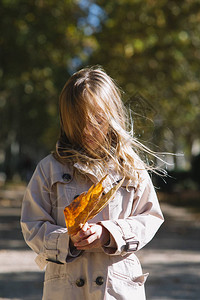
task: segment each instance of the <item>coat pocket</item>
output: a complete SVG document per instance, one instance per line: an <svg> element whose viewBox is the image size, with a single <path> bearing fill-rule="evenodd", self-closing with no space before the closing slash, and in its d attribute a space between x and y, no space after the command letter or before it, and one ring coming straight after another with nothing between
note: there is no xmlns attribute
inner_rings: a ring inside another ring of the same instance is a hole
<svg viewBox="0 0 200 300"><path fill-rule="evenodd" d="M116 299L121 300L131 300L135 299L140 300L145 300L145 293L144 284L149 274L143 274L141 266L139 261L135 254L130 254L128 257L124 258L112 256L110 258L110 266L108 267L107 286L107 295L104 300Z"/></svg>
<svg viewBox="0 0 200 300"><path fill-rule="evenodd" d="M115 271L114 271L112 275L114 278L119 280L130 286L132 286L136 288L142 286L143 286L146 281L149 274L150 273L142 274L139 276L137 276L132 278L123 274L119 273Z"/></svg>
<svg viewBox="0 0 200 300"><path fill-rule="evenodd" d="M146 300L145 293L144 284L148 276L148 274L142 274L134 277L128 276L119 272L109 270L107 282L107 286L105 300L117 299L120 300L131 300L135 299L140 300Z"/></svg>

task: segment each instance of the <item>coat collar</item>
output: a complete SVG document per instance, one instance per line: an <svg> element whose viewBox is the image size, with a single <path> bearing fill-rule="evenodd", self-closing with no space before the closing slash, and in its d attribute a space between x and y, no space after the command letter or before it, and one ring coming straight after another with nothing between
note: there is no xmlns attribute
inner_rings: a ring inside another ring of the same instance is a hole
<svg viewBox="0 0 200 300"><path fill-rule="evenodd" d="M114 185L121 179L122 179L122 175L116 172L115 171L112 163L108 164L106 169L104 170L104 174L102 174L98 168L94 166L93 167L93 168L84 163L78 162L70 165L68 164L63 165L61 163L54 159L52 155L50 155L42 161L43 168L44 167L48 166L49 168L47 174L51 174L50 178L50 183L51 187L54 183L58 182L66 183L66 179L62 176L66 174L70 175L73 180L74 174L74 170L72 169L76 168L80 173L84 174L95 184L101 180L104 175L108 174L108 175L103 185L105 186L105 191L110 189ZM128 184L128 187L132 187L136 188L137 184L137 181L128 183L127 179L125 180L122 187L126 187L127 185ZM49 161L51 162L49 165Z"/></svg>

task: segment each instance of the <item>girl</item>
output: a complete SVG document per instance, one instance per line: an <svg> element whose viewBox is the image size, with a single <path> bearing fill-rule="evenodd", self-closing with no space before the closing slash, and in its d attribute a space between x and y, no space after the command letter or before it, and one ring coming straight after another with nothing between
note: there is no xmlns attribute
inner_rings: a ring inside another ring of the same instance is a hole
<svg viewBox="0 0 200 300"><path fill-rule="evenodd" d="M127 130L127 121L125 109L122 104L120 92L112 79L101 68L85 68L74 74L66 83L61 93L59 103L61 131L54 153L43 159L38 165L28 186L23 200L21 222L24 237L28 245L38 254L36 261L41 268L46 268L43 296L45 300L57 299L90 300L132 299L145 300L144 284L148 274L143 274L139 261L135 254L151 240L162 223L163 218L156 195L145 165L140 159L136 151L143 146L133 138ZM115 185L121 178L125 177L122 187L118 191L115 197L98 215L91 220L75 235L69 236L66 228L63 210L68 205L80 194L88 190L93 183L97 183L105 174L109 174L105 191Z"/></svg>

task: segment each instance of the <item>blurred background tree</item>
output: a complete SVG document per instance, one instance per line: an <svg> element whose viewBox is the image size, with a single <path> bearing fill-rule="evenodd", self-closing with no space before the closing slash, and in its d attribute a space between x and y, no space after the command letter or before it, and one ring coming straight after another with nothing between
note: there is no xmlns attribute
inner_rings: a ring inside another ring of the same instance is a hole
<svg viewBox="0 0 200 300"><path fill-rule="evenodd" d="M125 92L124 99L128 107L132 108L135 128L135 134L156 150L170 151L175 153L184 152L186 160L175 161L175 166L179 168L189 168L193 154L199 154L200 108L199 94L200 88L199 74L200 50L200 9L198 0L169 1L139 0L104 0L56 1L38 0L33 1L11 0L1 0L1 8L0 22L1 26L0 49L1 66L0 73L1 78L0 109L1 126L0 139L2 168L9 178L16 172L20 173L23 165L18 163L23 161L26 166L30 157L36 161L53 148L58 135L58 128L57 105L59 93L66 80L72 72L87 65L101 65L117 82Z"/></svg>
<svg viewBox="0 0 200 300"><path fill-rule="evenodd" d="M94 35L97 42L95 51L91 55L89 62L93 65L97 62L104 67L119 84L130 98L129 102L134 112L138 106L143 109L144 100L138 104L138 97L133 97L136 92L141 93L148 101L145 106L149 110L148 117L152 118L155 126L153 144L158 145L160 149L173 152L184 152L189 162L191 158L193 142L199 139L200 125L200 70L199 66L200 62L200 8L199 1L193 0L177 1L165 0L159 1L149 0L145 1L141 0L102 1L97 1L103 10L105 17L100 29ZM148 120L144 129L146 134L152 126ZM136 122L143 120L135 115ZM148 135L143 134L145 141Z"/></svg>
<svg viewBox="0 0 200 300"><path fill-rule="evenodd" d="M52 148L58 135L58 127L57 106L58 96L62 87L69 76L71 70L74 66L73 58L76 56L84 56L84 37L82 32L77 26L77 19L86 15L75 1L65 1L61 0L55 1L32 0L28 1L18 0L2 0L0 20L1 27L0 48L0 60L1 64L0 69L1 82L0 103L0 112L1 126L0 137L1 153L3 165L7 178L11 178L14 173L30 166L31 160L38 159Z"/></svg>

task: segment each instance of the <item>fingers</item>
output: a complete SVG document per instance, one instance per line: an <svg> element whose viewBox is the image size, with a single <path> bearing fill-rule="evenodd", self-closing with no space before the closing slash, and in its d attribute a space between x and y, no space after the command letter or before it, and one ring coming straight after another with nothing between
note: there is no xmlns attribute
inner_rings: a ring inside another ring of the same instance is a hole
<svg viewBox="0 0 200 300"><path fill-rule="evenodd" d="M86 222L82 227L80 231L84 231L84 232L89 228L89 224Z"/></svg>
<svg viewBox="0 0 200 300"><path fill-rule="evenodd" d="M79 235L81 239L84 239L95 233L96 229L95 231L95 226L91 226L91 225L87 227L86 230L83 230L83 229L79 231Z"/></svg>
<svg viewBox="0 0 200 300"><path fill-rule="evenodd" d="M99 248L109 240L110 235L107 229L101 225L99 224L90 224L86 223L82 228L76 235L71 237L72 241L73 242L75 247L79 250L85 250L93 248Z"/></svg>
<svg viewBox="0 0 200 300"><path fill-rule="evenodd" d="M95 248L97 248L101 247L100 241L97 239L95 239L91 244L89 241L89 243L85 245L81 245L77 244L77 246L75 246L77 250L87 250Z"/></svg>
<svg viewBox="0 0 200 300"><path fill-rule="evenodd" d="M87 222L83 225L82 223L82 227L75 235L71 235L71 240L73 243L81 241L83 238L88 236L90 234L88 233L87 232L88 227L89 229L89 225Z"/></svg>
<svg viewBox="0 0 200 300"><path fill-rule="evenodd" d="M100 239L102 231L102 227L99 225L94 224L96 225L92 225L84 232L80 232L80 237L81 235L82 239L76 242L74 245L77 249L81 249L83 250L101 246L101 241Z"/></svg>
<svg viewBox="0 0 200 300"><path fill-rule="evenodd" d="M91 235L87 238L75 243L74 246L79 250L83 250L90 249L95 247L100 246L100 244L99 239L98 239L96 234L93 234Z"/></svg>

